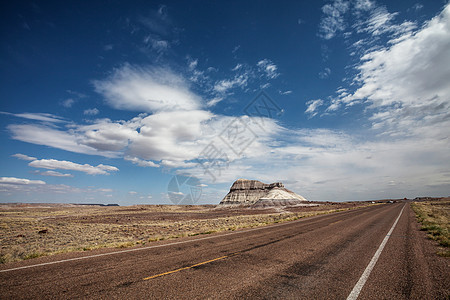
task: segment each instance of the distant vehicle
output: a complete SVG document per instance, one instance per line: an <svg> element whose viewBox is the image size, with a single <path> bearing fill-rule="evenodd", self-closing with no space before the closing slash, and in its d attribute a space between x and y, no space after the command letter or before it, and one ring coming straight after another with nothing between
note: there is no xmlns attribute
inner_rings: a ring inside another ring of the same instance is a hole
<svg viewBox="0 0 450 300"><path fill-rule="evenodd" d="M393 203L395 202L391 200L389 201L387 202L389 203Z"/></svg>

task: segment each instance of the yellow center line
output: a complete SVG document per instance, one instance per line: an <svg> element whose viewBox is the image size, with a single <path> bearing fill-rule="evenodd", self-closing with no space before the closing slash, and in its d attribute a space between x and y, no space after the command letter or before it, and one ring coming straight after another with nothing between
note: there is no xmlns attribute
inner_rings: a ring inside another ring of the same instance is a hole
<svg viewBox="0 0 450 300"><path fill-rule="evenodd" d="M181 268L163 273L162 273L148 277L142 279L144 280L147 280L156 278L162 276L170 274L184 270L196 267L197 266L203 265L211 262L219 260L236 255L238 253L234 253L227 255L213 259L195 264L190 266Z"/></svg>
<svg viewBox="0 0 450 300"><path fill-rule="evenodd" d="M338 223L343 221L341 220L337 220L339 221L336 221L332 223L328 224L331 225Z"/></svg>

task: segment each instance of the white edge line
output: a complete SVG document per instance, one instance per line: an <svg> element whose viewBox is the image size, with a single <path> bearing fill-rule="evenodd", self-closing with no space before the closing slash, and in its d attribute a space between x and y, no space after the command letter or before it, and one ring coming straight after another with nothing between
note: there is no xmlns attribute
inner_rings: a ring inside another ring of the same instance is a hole
<svg viewBox="0 0 450 300"><path fill-rule="evenodd" d="M398 222L406 205L405 203L397 218L389 231L385 237L369 263L360 278L347 298L347 300L356 300L358 297L368 278L384 248L390 236Z"/></svg>
<svg viewBox="0 0 450 300"><path fill-rule="evenodd" d="M228 233L189 240L174 242L166 244L159 245L155 245L144 247L124 250L112 252L80 257L73 258L62 260L50 262L31 265L2 270L0 270L0 273L30 268L41 266L56 264L66 262L81 260L97 257L112 255L130 252L139 251L155 248L163 247L180 244L188 243L203 240L222 237L225 236L243 233L251 231L258 230L266 229L290 224L301 221L310 220L314 218L322 216L323 215L310 216L312 217L301 218L297 220L289 222L284 222L280 224L276 224L267 226L263 226L255 228Z"/></svg>

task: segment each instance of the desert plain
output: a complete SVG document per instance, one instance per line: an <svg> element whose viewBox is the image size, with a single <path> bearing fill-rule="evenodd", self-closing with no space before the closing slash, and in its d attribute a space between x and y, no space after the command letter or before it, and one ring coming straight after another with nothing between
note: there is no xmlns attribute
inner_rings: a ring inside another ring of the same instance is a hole
<svg viewBox="0 0 450 300"><path fill-rule="evenodd" d="M155 205L109 206L66 204L27 204L23 203L5 204L0 204L0 263L6 263L61 253L80 251L88 251L100 248L122 248L143 245L160 240L174 239L182 237L207 234L224 231L232 231L244 228L248 228L289 221L316 215L352 209L378 203L366 202L320 202L309 206L260 208L242 207L224 207L212 205Z"/></svg>

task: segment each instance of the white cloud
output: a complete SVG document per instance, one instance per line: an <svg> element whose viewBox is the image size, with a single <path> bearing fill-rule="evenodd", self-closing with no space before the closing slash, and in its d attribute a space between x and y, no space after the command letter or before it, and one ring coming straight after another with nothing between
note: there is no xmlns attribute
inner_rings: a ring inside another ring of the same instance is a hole
<svg viewBox="0 0 450 300"><path fill-rule="evenodd" d="M280 74L277 71L278 68L277 67L271 60L267 59L263 59L257 63L257 65L260 70L260 71L264 72L266 77L269 79L273 79L277 78Z"/></svg>
<svg viewBox="0 0 450 300"><path fill-rule="evenodd" d="M423 5L419 3L416 3L413 7L414 10L417 11L421 10L423 7Z"/></svg>
<svg viewBox="0 0 450 300"><path fill-rule="evenodd" d="M285 95L292 94L292 91L290 90L286 90L288 91L280 91L278 92L282 95Z"/></svg>
<svg viewBox="0 0 450 300"><path fill-rule="evenodd" d="M319 27L320 35L325 39L330 39L334 37L337 32L344 31L346 27L345 21L344 17L349 8L349 1L336 0L331 4L327 4L322 7L323 16L320 23Z"/></svg>
<svg viewBox="0 0 450 300"><path fill-rule="evenodd" d="M51 171L38 172L37 174L43 175L43 176L60 177L73 177L73 175L68 173L62 173L55 171L53 171L49 170Z"/></svg>
<svg viewBox="0 0 450 300"><path fill-rule="evenodd" d="M391 13L387 11L386 7L380 6L370 10L370 15L366 20L362 20L356 23L357 32L367 32L376 37L386 33L394 34L396 36L405 35L403 34L409 33L417 27L415 23L410 21L406 21L400 24L394 24L393 22L398 13Z"/></svg>
<svg viewBox="0 0 450 300"><path fill-rule="evenodd" d="M168 50L168 49L170 46L169 42L166 40L155 38L154 35L150 34L145 37L143 41L146 44L150 45L152 49L161 54Z"/></svg>
<svg viewBox="0 0 450 300"><path fill-rule="evenodd" d="M216 104L220 102L225 98L223 97L218 96L216 97L215 97L207 102L207 107L211 107L216 105Z"/></svg>
<svg viewBox="0 0 450 300"><path fill-rule="evenodd" d="M230 80L226 79L222 80L216 82L213 89L217 92L223 94L236 87L238 87L242 88L246 86L248 82L248 75L244 74L239 74L241 75L237 75L232 79Z"/></svg>
<svg viewBox="0 0 450 300"><path fill-rule="evenodd" d="M84 99L82 98L87 98L88 96L82 93L76 91L70 90L66 90L67 93L75 97L75 98Z"/></svg>
<svg viewBox="0 0 450 300"><path fill-rule="evenodd" d="M91 147L100 151L115 152L123 150L127 147L130 141L138 136L138 132L136 130L139 126L138 122L142 119L138 118L127 122L114 122L108 119L96 120L93 124L75 127L78 135L78 143L85 146Z"/></svg>
<svg viewBox="0 0 450 300"><path fill-rule="evenodd" d="M372 10L375 6L375 2L370 0L356 0L355 4L355 9L358 11L368 11Z"/></svg>
<svg viewBox="0 0 450 300"><path fill-rule="evenodd" d="M329 68L325 68L323 71L319 72L319 78L324 79L328 78L331 73L331 69Z"/></svg>
<svg viewBox="0 0 450 300"><path fill-rule="evenodd" d="M198 60L196 59L194 59L188 58L188 67L190 71L192 71L196 69L198 64Z"/></svg>
<svg viewBox="0 0 450 300"><path fill-rule="evenodd" d="M184 193L180 191L178 192L169 191L171 192L168 192L174 195L184 195Z"/></svg>
<svg viewBox="0 0 450 300"><path fill-rule="evenodd" d="M46 184L46 182L39 180L32 180L19 178L11 177L0 177L0 184L22 185L42 185Z"/></svg>
<svg viewBox="0 0 450 300"><path fill-rule="evenodd" d="M22 154L18 153L13 155L12 156L22 160L33 161L31 160L36 160L37 158Z"/></svg>
<svg viewBox="0 0 450 300"><path fill-rule="evenodd" d="M243 68L243 64L239 63L237 64L235 64L237 65L230 70L234 71L237 71L242 69Z"/></svg>
<svg viewBox="0 0 450 300"><path fill-rule="evenodd" d="M69 98L61 102L62 106L63 106L67 108L71 108L75 102L75 100L71 98Z"/></svg>
<svg viewBox="0 0 450 300"><path fill-rule="evenodd" d="M171 110L192 110L200 108L202 104L200 97L190 91L187 81L182 77L167 68L148 67L143 68L127 64L122 67L117 69L106 79L94 81L95 90L103 96L108 104L117 109L129 110L145 112L155 112Z"/></svg>
<svg viewBox="0 0 450 300"><path fill-rule="evenodd" d="M128 161L131 161L132 163L142 167L159 167L159 165L151 161L148 161L137 158L138 157L125 156L124 159Z"/></svg>
<svg viewBox="0 0 450 300"><path fill-rule="evenodd" d="M100 164L97 166L92 166L88 164L83 165L68 161L61 161L53 159L42 159L40 160L36 160L29 163L29 166L37 168L41 168L53 170L57 169L78 171L83 172L87 174L94 175L102 174L103 175L109 175L108 171L109 172L119 171L117 167L112 166Z"/></svg>
<svg viewBox="0 0 450 300"><path fill-rule="evenodd" d="M63 118L52 114L46 113L22 113L16 114L5 112L0 112L2 114L11 115L17 117L28 119L32 120L45 122L50 123L55 123L68 122Z"/></svg>
<svg viewBox="0 0 450 300"><path fill-rule="evenodd" d="M139 135L134 138L128 149L130 156L135 156L147 160L159 161L164 159L177 161L194 159L203 146L206 130L205 122L211 119L214 115L209 112L200 110L194 111L181 111L163 112L145 117L141 121L140 131Z"/></svg>
<svg viewBox="0 0 450 300"><path fill-rule="evenodd" d="M310 116L311 118L318 114L318 108L324 104L323 100L319 99L315 100L311 100L306 103L307 107L307 108L305 111L305 113L310 114Z"/></svg>
<svg viewBox="0 0 450 300"><path fill-rule="evenodd" d="M328 109L336 110L341 106L349 106L366 100L374 114L370 117L374 122L374 127L378 129L384 128L385 132L395 133L399 131L405 133L418 132L417 126L436 126L436 130L442 133L440 127L447 123L450 106L450 86L447 81L450 76L450 24L450 5L447 5L441 13L423 26L420 30L394 43L390 46L369 52L361 58L361 64L356 68L359 72L355 80L360 86L355 92L339 96Z"/></svg>
<svg viewBox="0 0 450 300"><path fill-rule="evenodd" d="M16 124L6 126L11 133L13 139L35 144L48 146L73 152L94 155L100 155L108 157L114 157L118 155L110 151L99 151L92 147L79 143L79 136L72 130L64 131L53 128L47 126L31 124L24 124L22 125Z"/></svg>
<svg viewBox="0 0 450 300"><path fill-rule="evenodd" d="M134 195L139 194L135 191L129 191L128 193L131 195Z"/></svg>
<svg viewBox="0 0 450 300"><path fill-rule="evenodd" d="M88 109L84 110L83 114L86 115L88 115L93 116L98 114L99 112L100 111L96 108L90 108L92 109Z"/></svg>

